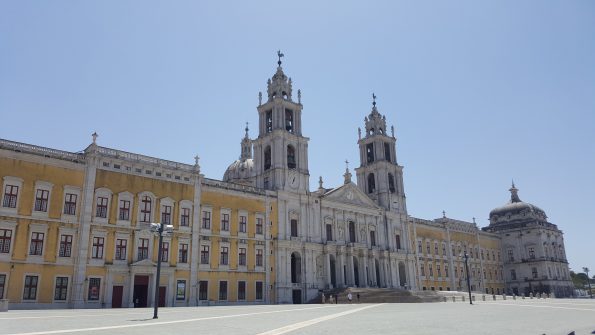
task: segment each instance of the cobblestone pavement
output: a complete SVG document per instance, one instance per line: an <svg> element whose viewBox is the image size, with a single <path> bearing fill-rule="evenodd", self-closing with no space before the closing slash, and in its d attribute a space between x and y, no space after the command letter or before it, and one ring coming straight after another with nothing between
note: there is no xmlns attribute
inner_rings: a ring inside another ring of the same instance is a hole
<svg viewBox="0 0 595 335"><path fill-rule="evenodd" d="M541 335L568 334L572 331L577 335L595 332L595 300L546 299L548 300L534 300L478 301L471 305L467 302L457 302L414 304L292 305L225 306L213 307L159 308L159 319L152 319L153 309L44 310L10 311L0 314L0 334L32 335L37 334L177 334L252 334L267 335L290 334L505 334Z"/></svg>

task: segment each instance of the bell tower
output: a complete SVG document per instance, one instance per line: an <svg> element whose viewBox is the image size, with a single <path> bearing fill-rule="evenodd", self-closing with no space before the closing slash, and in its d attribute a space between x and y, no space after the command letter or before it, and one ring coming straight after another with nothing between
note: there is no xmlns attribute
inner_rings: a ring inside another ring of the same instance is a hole
<svg viewBox="0 0 595 335"><path fill-rule="evenodd" d="M253 141L256 176L256 187L272 190L283 190L304 193L308 190L309 184L308 157L308 138L302 135L302 126L301 117L302 113L301 94L299 89L297 93L297 102L293 101L292 90L292 80L285 75L281 66L281 58L285 56L278 50L278 66L274 75L267 82L267 99L263 104L262 93L259 93L259 104L257 108L259 116L259 137Z"/></svg>
<svg viewBox="0 0 595 335"><path fill-rule="evenodd" d="M358 187L379 205L389 210L406 212L406 207L402 171L403 167L397 164L396 149L396 138L394 134L394 127L391 125L391 135L387 134L386 118L378 112L376 105L376 97L373 93L373 105L371 113L364 118L365 126L365 134L362 135L361 128L358 128L358 142L360 154L360 166L356 169L357 181Z"/></svg>

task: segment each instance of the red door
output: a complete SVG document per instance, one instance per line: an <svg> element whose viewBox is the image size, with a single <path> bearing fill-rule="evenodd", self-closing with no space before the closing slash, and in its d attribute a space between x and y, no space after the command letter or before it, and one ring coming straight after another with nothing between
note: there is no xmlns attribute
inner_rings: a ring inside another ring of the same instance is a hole
<svg viewBox="0 0 595 335"><path fill-rule="evenodd" d="M164 286L160 286L159 291L159 307L165 307L166 297L166 287Z"/></svg>
<svg viewBox="0 0 595 335"><path fill-rule="evenodd" d="M114 308L121 308L122 306L123 286L113 286L112 297L112 303L111 307Z"/></svg>

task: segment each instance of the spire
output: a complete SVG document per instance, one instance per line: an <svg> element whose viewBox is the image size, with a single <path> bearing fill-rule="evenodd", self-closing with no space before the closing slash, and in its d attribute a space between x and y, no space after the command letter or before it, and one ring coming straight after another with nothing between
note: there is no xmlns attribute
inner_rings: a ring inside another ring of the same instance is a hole
<svg viewBox="0 0 595 335"><path fill-rule="evenodd" d="M522 202L521 201L518 195L518 190L515 186L514 181L512 181L512 185L510 189L509 190L511 193L511 203L520 202Z"/></svg>
<svg viewBox="0 0 595 335"><path fill-rule="evenodd" d="M345 160L346 166L345 174L343 175L344 177L344 184L348 184L351 183L351 179L352 175L349 170L348 163L349 165L349 161L347 160Z"/></svg>
<svg viewBox="0 0 595 335"><path fill-rule="evenodd" d="M252 158L252 143L249 137L249 126L248 128L249 123L247 122L246 121L245 134L245 135L241 142L241 153L240 160L243 161L247 160Z"/></svg>
<svg viewBox="0 0 595 335"><path fill-rule="evenodd" d="M291 78L289 78L285 75L281 66L281 58L285 56L280 50L277 52L278 60L278 66L276 72L271 79L267 80L267 87L268 101L271 101L276 98L282 98L286 100L292 101L292 83Z"/></svg>
<svg viewBox="0 0 595 335"><path fill-rule="evenodd" d="M386 122L385 117L381 115L378 111L376 101L377 97L374 92L372 95L373 100L372 105L372 109L369 115L365 119L366 137L373 136L378 134L382 135L386 135Z"/></svg>

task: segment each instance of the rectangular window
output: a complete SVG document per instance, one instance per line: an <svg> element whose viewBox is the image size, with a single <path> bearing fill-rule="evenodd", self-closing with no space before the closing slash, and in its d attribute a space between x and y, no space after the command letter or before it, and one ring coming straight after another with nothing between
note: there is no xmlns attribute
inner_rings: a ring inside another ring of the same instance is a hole
<svg viewBox="0 0 595 335"><path fill-rule="evenodd" d="M40 256L42 255L44 238L44 233L34 232L32 232L31 237L31 241L29 255L35 255Z"/></svg>
<svg viewBox="0 0 595 335"><path fill-rule="evenodd" d="M36 196L34 210L40 212L47 212L47 209L49 197L49 191L47 190L38 189L36 192Z"/></svg>
<svg viewBox="0 0 595 335"><path fill-rule="evenodd" d="M148 196L143 196L141 201L140 222L148 223L151 222L152 201L152 199Z"/></svg>
<svg viewBox="0 0 595 335"><path fill-rule="evenodd" d="M209 248L211 248L207 245L203 245L201 246L200 263L203 264L209 264Z"/></svg>
<svg viewBox="0 0 595 335"><path fill-rule="evenodd" d="M239 281L238 284L238 293L237 299L240 300L246 300L246 282L244 281Z"/></svg>
<svg viewBox="0 0 595 335"><path fill-rule="evenodd" d="M4 299L4 294L6 282L6 275L4 274L0 274L0 299Z"/></svg>
<svg viewBox="0 0 595 335"><path fill-rule="evenodd" d="M370 240L371 246L376 246L376 238L375 231L370 231Z"/></svg>
<svg viewBox="0 0 595 335"><path fill-rule="evenodd" d="M448 265L444 265L445 277L447 277L448 279L449 275L449 270Z"/></svg>
<svg viewBox="0 0 595 335"><path fill-rule="evenodd" d="M140 237L138 246L137 259L138 261L143 260L148 258L149 239L141 238Z"/></svg>
<svg viewBox="0 0 595 335"><path fill-rule="evenodd" d="M6 185L5 190L3 202L3 207L10 208L16 208L17 199L18 193L18 189L19 187L15 185Z"/></svg>
<svg viewBox="0 0 595 335"><path fill-rule="evenodd" d="M208 281L199 281L199 300L208 300Z"/></svg>
<svg viewBox="0 0 595 335"><path fill-rule="evenodd" d="M220 260L220 265L228 265L229 257L229 248L227 247L221 247Z"/></svg>
<svg viewBox="0 0 595 335"><path fill-rule="evenodd" d="M90 301L94 301L99 300L100 292L100 283L101 279L99 278L91 278L89 279L88 300Z"/></svg>
<svg viewBox="0 0 595 335"><path fill-rule="evenodd" d="M65 195L64 214L69 215L75 215L76 213L77 194L72 194L68 193Z"/></svg>
<svg viewBox="0 0 595 335"><path fill-rule="evenodd" d="M101 218L107 218L108 198L104 197L98 197L97 199L96 212L96 217Z"/></svg>
<svg viewBox="0 0 595 335"><path fill-rule="evenodd" d="M440 269L441 271L440 266L438 263L436 266L436 272L438 277L441 277L442 275Z"/></svg>
<svg viewBox="0 0 595 335"><path fill-rule="evenodd" d="M169 260L169 242L162 242L161 259L162 262L168 262Z"/></svg>
<svg viewBox="0 0 595 335"><path fill-rule="evenodd" d="M10 251L12 232L12 230L6 229L0 229L0 253L9 253Z"/></svg>
<svg viewBox="0 0 595 335"><path fill-rule="evenodd" d="M261 249L256 249L256 266L263 266L263 250Z"/></svg>
<svg viewBox="0 0 595 335"><path fill-rule="evenodd" d="M423 246L422 248L422 242L420 241L418 241L418 253L422 254L420 253L424 252L422 250Z"/></svg>
<svg viewBox="0 0 595 335"><path fill-rule="evenodd" d="M425 276L425 266L426 265L422 264L420 266L420 274L421 276Z"/></svg>
<svg viewBox="0 0 595 335"><path fill-rule="evenodd" d="M529 258L531 259L535 259L535 251L534 247L530 247L528 248Z"/></svg>
<svg viewBox="0 0 595 335"><path fill-rule="evenodd" d="M437 255L438 255L438 244L436 241L434 244L434 254Z"/></svg>
<svg viewBox="0 0 595 335"><path fill-rule="evenodd" d="M391 162L391 155L390 144L388 143L384 143L384 150L385 160Z"/></svg>
<svg viewBox="0 0 595 335"><path fill-rule="evenodd" d="M29 275L25 277L24 289L23 294L23 300L34 300L36 299L37 291L38 280L38 276L29 276Z"/></svg>
<svg viewBox="0 0 595 335"><path fill-rule="evenodd" d="M432 264L429 264L428 269L430 278L431 277L433 277L433 269Z"/></svg>
<svg viewBox="0 0 595 335"><path fill-rule="evenodd" d="M239 252L238 265L242 266L246 266L246 248L239 248Z"/></svg>
<svg viewBox="0 0 595 335"><path fill-rule="evenodd" d="M263 234L263 219L261 218L256 218L256 234Z"/></svg>
<svg viewBox="0 0 595 335"><path fill-rule="evenodd" d="M508 260L511 262L515 261L514 260L514 254L513 249L509 249L507 250Z"/></svg>
<svg viewBox="0 0 595 335"><path fill-rule="evenodd" d="M290 109L285 109L285 127L288 132L292 133L294 132L293 127L293 111Z"/></svg>
<svg viewBox="0 0 595 335"><path fill-rule="evenodd" d="M115 256L116 260L126 260L127 258L127 240L125 239L117 239L116 242L116 252Z"/></svg>
<svg viewBox="0 0 595 335"><path fill-rule="evenodd" d="M73 236L71 235L61 235L60 240L59 253L59 257L71 257Z"/></svg>
<svg viewBox="0 0 595 335"><path fill-rule="evenodd" d="M165 205L163 206L162 207L162 223L165 224L171 224L171 215L172 207L170 206Z"/></svg>
<svg viewBox="0 0 595 335"><path fill-rule="evenodd" d="M205 229L210 229L211 225L211 212L205 211L203 211L202 214L202 228Z"/></svg>
<svg viewBox="0 0 595 335"><path fill-rule="evenodd" d="M326 224L326 240L328 241L332 241L332 225L330 224Z"/></svg>
<svg viewBox="0 0 595 335"><path fill-rule="evenodd" d="M63 301L67 300L68 278L68 277L58 277L56 278L55 289L54 300Z"/></svg>
<svg viewBox="0 0 595 335"><path fill-rule="evenodd" d="M426 253L429 254L430 254L430 243L428 240L426 243Z"/></svg>
<svg viewBox="0 0 595 335"><path fill-rule="evenodd" d="M221 224L221 230L224 231L229 231L229 214L225 213L223 215L222 213Z"/></svg>
<svg viewBox="0 0 595 335"><path fill-rule="evenodd" d="M219 300L227 300L227 281L220 281L219 284Z"/></svg>
<svg viewBox="0 0 595 335"><path fill-rule="evenodd" d="M182 208L182 212L180 225L185 227L189 226L190 220L190 208Z"/></svg>
<svg viewBox="0 0 595 335"><path fill-rule="evenodd" d="M181 300L185 300L186 290L186 281L184 280L179 280L177 281L176 294L176 300L180 301Z"/></svg>
<svg viewBox="0 0 595 335"><path fill-rule="evenodd" d="M272 132L273 123L272 118L272 110L268 110L265 114L265 122L266 132L268 133Z"/></svg>
<svg viewBox="0 0 595 335"><path fill-rule="evenodd" d="M119 220L125 221L129 221L130 219L130 201L126 200L120 200L119 203Z"/></svg>
<svg viewBox="0 0 595 335"><path fill-rule="evenodd" d="M188 261L188 244L181 243L179 247L179 252L178 263L187 263Z"/></svg>
<svg viewBox="0 0 595 335"><path fill-rule="evenodd" d="M442 243L442 256L446 256L446 244L444 243Z"/></svg>
<svg viewBox="0 0 595 335"><path fill-rule="evenodd" d="M104 238L102 237L94 237L93 239L92 252L92 258L96 259L100 259L103 258L104 242Z"/></svg>
<svg viewBox="0 0 595 335"><path fill-rule="evenodd" d="M245 216L240 216L239 225L239 232L246 233L247 229L247 217Z"/></svg>
<svg viewBox="0 0 595 335"><path fill-rule="evenodd" d="M256 292L255 299L258 300L263 300L263 282L257 281L256 284Z"/></svg>
<svg viewBox="0 0 595 335"><path fill-rule="evenodd" d="M374 150L373 143L370 143L366 145L366 152L367 162L370 163L374 161Z"/></svg>
<svg viewBox="0 0 595 335"><path fill-rule="evenodd" d="M291 237L298 237L298 223L297 219L291 219L290 222Z"/></svg>
<svg viewBox="0 0 595 335"><path fill-rule="evenodd" d="M533 267L532 270L532 278L534 279L538 278L538 272L536 267Z"/></svg>

